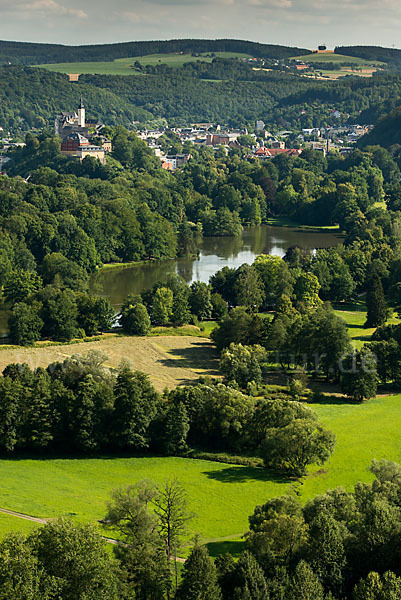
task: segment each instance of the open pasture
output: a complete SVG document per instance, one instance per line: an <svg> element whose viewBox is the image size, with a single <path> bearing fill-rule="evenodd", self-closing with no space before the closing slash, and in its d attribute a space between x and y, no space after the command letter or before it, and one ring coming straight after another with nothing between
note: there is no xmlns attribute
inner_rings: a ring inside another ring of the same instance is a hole
<svg viewBox="0 0 401 600"><path fill-rule="evenodd" d="M367 315L365 303L360 300L359 304L347 305L339 310L335 310L336 314L346 322L350 338L354 347L359 350L365 343L369 341L376 328L365 328L364 325ZM396 324L400 323L400 319L399 319L393 315L387 322L389 324Z"/></svg>

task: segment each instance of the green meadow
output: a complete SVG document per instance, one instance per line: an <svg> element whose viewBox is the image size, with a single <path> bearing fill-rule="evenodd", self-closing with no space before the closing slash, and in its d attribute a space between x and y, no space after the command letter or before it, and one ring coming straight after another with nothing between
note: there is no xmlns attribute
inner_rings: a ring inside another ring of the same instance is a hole
<svg viewBox="0 0 401 600"><path fill-rule="evenodd" d="M367 315L365 302L360 300L360 301L352 304L346 305L339 310L335 310L336 314L346 322L350 338L354 347L359 350L365 343L369 341L376 328L365 328L364 325ZM395 324L400 323L400 319L396 317L392 316L388 321L389 324Z"/></svg>
<svg viewBox="0 0 401 600"><path fill-rule="evenodd" d="M360 405L351 404L338 397L313 405L323 424L334 431L337 437L337 446L333 455L323 468L313 468L301 484L284 477L276 477L261 468L253 468L206 461L173 457L155 457L115 458L111 457L38 459L32 458L3 459L0 463L0 474L2 485L0 491L0 507L40 517L67 516L81 522L95 522L104 516L106 504L111 490L147 478L159 483L170 477L176 477L187 491L190 499L190 508L196 515L191 525L191 533L199 533L213 554L229 549L236 551L242 534L247 528L247 516L253 512L254 507L272 497L290 492L296 487L303 501L336 486L343 486L350 491L357 481L370 481L372 476L367 469L372 460L384 458L401 462L401 395L378 398ZM16 518L0 515L0 535L9 529L27 531L36 525Z"/></svg>
<svg viewBox="0 0 401 600"><path fill-rule="evenodd" d="M213 58L205 55L193 56L190 54L175 54L160 54L148 55L141 57L133 57L118 59L108 62L81 62L69 63L41 64L35 66L55 72L67 74L73 73L86 74L119 75L141 75L133 66L136 61L140 62L143 66L152 65L165 64L174 68L182 67L185 63L198 61L211 62ZM216 52L215 56L221 58L250 58L250 55L230 52Z"/></svg>

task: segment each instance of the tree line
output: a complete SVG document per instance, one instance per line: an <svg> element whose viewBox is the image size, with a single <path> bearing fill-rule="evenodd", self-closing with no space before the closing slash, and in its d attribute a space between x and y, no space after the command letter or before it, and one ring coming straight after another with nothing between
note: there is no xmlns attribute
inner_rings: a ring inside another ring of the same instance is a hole
<svg viewBox="0 0 401 600"><path fill-rule="evenodd" d="M146 375L124 364L115 372L103 367L105 356L93 351L85 357L76 356L33 371L25 364L11 364L7 366L0 381L0 451L11 453L17 450L57 451L94 453L103 450L135 452L149 450L168 455L184 455L193 447L208 451L237 452L261 457L266 467L302 477L309 464L325 462L334 449L335 436L320 425L313 411L283 395L275 399L267 397L257 400L236 388L208 380L195 386L185 386L159 396ZM296 446L287 442L296 434L298 441Z"/></svg>
<svg viewBox="0 0 401 600"><path fill-rule="evenodd" d="M32 43L8 41L0 41L0 63L37 64L47 63L104 61L111 62L120 58L139 57L151 54L186 53L233 52L249 54L253 56L271 58L284 58L311 53L307 49L232 39L176 39L178 40L135 41L122 43L70 46L55 44Z"/></svg>

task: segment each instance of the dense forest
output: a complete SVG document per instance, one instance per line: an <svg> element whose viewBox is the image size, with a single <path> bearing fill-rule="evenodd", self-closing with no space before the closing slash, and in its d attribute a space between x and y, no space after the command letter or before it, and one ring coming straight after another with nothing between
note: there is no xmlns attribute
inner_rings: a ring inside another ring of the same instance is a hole
<svg viewBox="0 0 401 600"><path fill-rule="evenodd" d="M151 114L123 99L111 90L102 89L89 84L84 84L77 86L71 85L66 76L44 70L21 67L3 66L0 69L0 125L7 131L29 130L33 128L42 129L47 126L53 127L55 116L61 111L72 111L79 104L80 96L83 95L88 106L88 117L100 119L107 124L129 123L136 119L145 120L153 118Z"/></svg>
<svg viewBox="0 0 401 600"><path fill-rule="evenodd" d="M267 44L242 40L226 39L209 40L205 39L183 39L181 40L151 41L142 41L97 45L68 46L53 44L46 44L6 41L0 41L0 63L29 64L93 61L112 61L116 59L164 53L194 53L231 52L244 53L256 57L275 58L279 59L308 54L309 50L301 48Z"/></svg>

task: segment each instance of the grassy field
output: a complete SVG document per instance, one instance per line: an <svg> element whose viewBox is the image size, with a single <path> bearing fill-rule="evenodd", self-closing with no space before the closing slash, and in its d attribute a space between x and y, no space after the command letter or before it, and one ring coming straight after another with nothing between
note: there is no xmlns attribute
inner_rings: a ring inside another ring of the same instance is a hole
<svg viewBox="0 0 401 600"><path fill-rule="evenodd" d="M18 518L0 512L0 539L6 535L10 533L17 532L28 534L39 526L37 523L30 521Z"/></svg>
<svg viewBox="0 0 401 600"><path fill-rule="evenodd" d="M110 458L35 460L0 460L0 476L3 483L0 493L0 507L44 518L62 516L71 517L81 522L96 521L104 516L107 502L111 490L147 478L160 483L170 477L176 477L187 491L191 500L189 508L197 514L191 525L191 531L199 533L205 541L223 541L227 538L239 538L247 526L247 517L253 510L255 503L262 502L273 495L285 493L289 484L287 479L273 481L263 469L234 466L207 461L168 457L145 457L141 458ZM17 527L26 528L26 522L14 517Z"/></svg>
<svg viewBox="0 0 401 600"><path fill-rule="evenodd" d="M375 327L371 328L364 328L364 324L366 321L366 307L363 300L361 302L351 305L346 305L345 307L335 311L337 315L341 317L347 324L348 332L351 338L353 346L358 349L362 347L364 343L368 342L376 329ZM401 323L399 318L393 316L388 321L389 324Z"/></svg>
<svg viewBox="0 0 401 600"><path fill-rule="evenodd" d="M119 59L109 62L85 62L67 63L45 64L35 66L52 71L67 74L73 73L86 74L125 75L135 75L140 73L133 68L133 64L137 61L144 65L152 65L165 64L173 68L177 68L188 62L195 62L199 60L205 62L211 62L214 58L202 55L195 57L190 54L156 54L140 57L134 57ZM222 58L249 58L251 55L231 52L216 52L214 56Z"/></svg>
<svg viewBox="0 0 401 600"><path fill-rule="evenodd" d="M301 60L308 64L311 63L334 63L338 65L338 68L333 70L322 70L321 75L301 74L309 78L313 78L334 80L347 75L352 75L362 77L371 77L378 67L385 64L379 61L373 62L361 58L336 54L332 51L327 53L318 53L297 57L293 57L293 60ZM344 63L351 63L353 66L345 66Z"/></svg>
<svg viewBox="0 0 401 600"><path fill-rule="evenodd" d="M323 424L333 430L337 437L337 445L333 456L323 468L313 468L301 486L286 478L274 478L262 469L172 457L112 458L60 458L51 460L31 459L3 459L0 463L0 474L2 485L0 491L0 507L6 508L40 517L69 516L81 522L96 521L104 516L106 503L111 490L146 478L159 482L169 477L176 477L186 489L191 500L190 507L197 515L191 525L191 533L198 532L214 554L225 550L238 551L241 534L247 527L247 518L255 506L274 496L289 493L295 484L303 501L336 486L342 486L350 491L357 481L372 481L372 476L367 469L373 458L384 458L401 462L401 442L399 434L401 426L401 395L378 398L361 405L349 404L339 398L313 405ZM19 519L0 515L0 535L10 528L25 531L35 526Z"/></svg>
<svg viewBox="0 0 401 600"><path fill-rule="evenodd" d="M104 352L108 357L105 365L116 369L123 359L127 359L133 368L147 373L155 387L158 391L162 391L166 386L171 389L180 384L190 383L196 381L200 375L217 375L217 356L213 347L207 338L187 335L169 335L159 335L165 331L159 332L157 337L135 337L108 335L103 336L97 341L29 348L0 346L0 373L9 364L15 362L22 363L26 362L31 368L44 367L51 363L64 360L74 354L86 355L90 350L98 350ZM198 330L198 336L207 334Z"/></svg>
<svg viewBox="0 0 401 600"><path fill-rule="evenodd" d="M159 483L170 477L177 477L190 496L190 508L196 515L188 539L198 532L213 556L226 551L237 553L244 547L240 537L247 527L247 519L256 505L272 497L297 490L302 502L333 487L342 486L349 490L359 481L371 481L373 476L367 469L373 459L383 458L401 462L401 394L377 398L360 405L350 403L342 398L329 398L312 406L323 424L335 432L337 439L336 451L323 468L314 466L300 484L291 479L276 476L262 469L185 458L152 456L136 457L118 457L102 456L93 458L61 457L50 459L37 457L0 459L0 507L43 518L70 517L79 522L95 522L103 517L111 490L147 478ZM35 366L62 359L74 353L84 354L90 349L101 349L109 355L108 365L117 366L122 357L135 357L133 366L149 373L157 389L193 381L202 373L215 373L216 362L208 339L163 335L149 338L105 337L99 342L31 349L0 349L0 369L9 362L25 360ZM362 297L355 305L336 307L336 313L346 321L354 343L358 348L369 338L373 330L362 328L366 318L366 308ZM9 531L28 532L39 525L0 513L0 537Z"/></svg>

